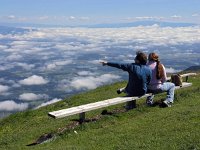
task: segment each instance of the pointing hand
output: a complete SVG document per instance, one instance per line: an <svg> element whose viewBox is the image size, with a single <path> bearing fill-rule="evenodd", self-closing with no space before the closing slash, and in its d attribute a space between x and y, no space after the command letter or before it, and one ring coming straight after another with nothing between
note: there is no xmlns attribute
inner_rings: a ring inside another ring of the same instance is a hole
<svg viewBox="0 0 200 150"><path fill-rule="evenodd" d="M100 62L103 66L107 65L107 61L100 61Z"/></svg>

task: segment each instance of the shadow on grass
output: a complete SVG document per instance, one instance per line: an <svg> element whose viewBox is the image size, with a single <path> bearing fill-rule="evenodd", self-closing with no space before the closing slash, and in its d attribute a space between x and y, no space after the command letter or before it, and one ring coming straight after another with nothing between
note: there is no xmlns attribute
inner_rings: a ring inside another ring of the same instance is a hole
<svg viewBox="0 0 200 150"><path fill-rule="evenodd" d="M64 127L60 128L55 132L53 133L46 133L42 135L32 143L31 143L25 146L33 146L44 143L50 141L58 136L62 135L63 134L68 131L70 131L74 129L80 125L87 123L94 122L95 122L103 118L103 116L110 115L116 117L118 117L117 114L123 113L128 111L130 111L124 108L117 108L110 111L109 111L106 109L105 109L101 112L102 113L91 118L84 119L84 121L79 119L73 119L71 120L72 122ZM150 107L154 107L159 106L161 108L165 108L166 106L161 102L164 100L160 100L160 101L153 102L155 103Z"/></svg>
<svg viewBox="0 0 200 150"><path fill-rule="evenodd" d="M111 111L103 110L101 114L100 115L96 115L95 117L85 119L84 121L77 119L70 120L72 121L72 122L66 126L58 129L55 133L46 133L42 135L32 143L25 145L28 146L33 146L44 143L48 141L50 141L58 136L59 136L65 133L66 132L74 129L80 125L87 123L94 122L98 121L99 120L104 116L107 115L111 115L115 116L115 114L122 113L122 112L126 112L126 110L124 109L115 109Z"/></svg>

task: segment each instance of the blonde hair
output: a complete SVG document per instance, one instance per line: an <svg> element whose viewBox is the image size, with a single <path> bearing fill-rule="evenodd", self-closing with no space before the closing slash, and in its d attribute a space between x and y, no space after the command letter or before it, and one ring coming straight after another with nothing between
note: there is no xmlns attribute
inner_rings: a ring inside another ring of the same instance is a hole
<svg viewBox="0 0 200 150"><path fill-rule="evenodd" d="M159 79L163 78L164 76L164 70L163 66L160 62L159 57L156 53L152 52L154 53L150 53L148 57L149 62L150 61L154 61L157 62L156 69L156 78Z"/></svg>

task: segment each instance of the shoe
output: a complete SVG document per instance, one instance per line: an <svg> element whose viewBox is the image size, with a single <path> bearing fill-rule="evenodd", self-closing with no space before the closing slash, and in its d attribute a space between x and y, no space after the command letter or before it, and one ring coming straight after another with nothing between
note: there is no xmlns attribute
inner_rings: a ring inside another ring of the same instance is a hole
<svg viewBox="0 0 200 150"><path fill-rule="evenodd" d="M154 102L153 97L154 99L154 95L150 95L152 96L148 96L146 100L146 103L148 106L152 106Z"/></svg>
<svg viewBox="0 0 200 150"><path fill-rule="evenodd" d="M165 106L166 107L171 107L172 106L172 102L170 102L166 100L164 100L163 103Z"/></svg>
<svg viewBox="0 0 200 150"><path fill-rule="evenodd" d="M125 88L121 88L117 90L117 93L120 94L123 92L125 92Z"/></svg>
<svg viewBox="0 0 200 150"><path fill-rule="evenodd" d="M121 90L119 88L117 91L117 94L121 94Z"/></svg>

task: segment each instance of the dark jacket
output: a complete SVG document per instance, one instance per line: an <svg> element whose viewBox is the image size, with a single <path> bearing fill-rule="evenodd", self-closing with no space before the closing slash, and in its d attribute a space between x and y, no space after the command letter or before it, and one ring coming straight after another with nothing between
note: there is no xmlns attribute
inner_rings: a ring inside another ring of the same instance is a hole
<svg viewBox="0 0 200 150"><path fill-rule="evenodd" d="M128 83L125 90L129 97L130 96L141 96L145 94L146 94L147 90L147 84L149 84L152 77L152 73L150 68L148 66L134 63L122 64L118 63L108 62L107 65L109 66L118 68L128 72L129 74L129 78Z"/></svg>

